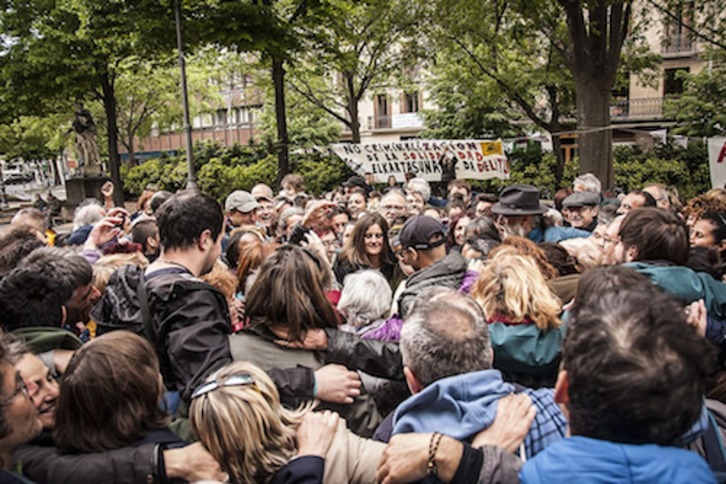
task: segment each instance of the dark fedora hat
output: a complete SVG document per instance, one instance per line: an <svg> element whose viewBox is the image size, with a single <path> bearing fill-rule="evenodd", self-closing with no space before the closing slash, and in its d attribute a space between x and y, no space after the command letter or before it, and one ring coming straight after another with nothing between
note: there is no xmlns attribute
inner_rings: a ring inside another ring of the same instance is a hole
<svg viewBox="0 0 726 484"><path fill-rule="evenodd" d="M498 215L509 216L540 215L547 212L549 208L539 203L540 193L536 187L529 185L512 185L503 189L500 195L499 201L492 206L492 212Z"/></svg>

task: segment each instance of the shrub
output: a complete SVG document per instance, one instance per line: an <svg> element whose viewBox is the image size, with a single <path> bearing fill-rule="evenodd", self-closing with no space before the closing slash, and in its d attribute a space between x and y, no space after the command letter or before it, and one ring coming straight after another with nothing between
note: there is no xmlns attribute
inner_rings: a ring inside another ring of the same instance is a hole
<svg viewBox="0 0 726 484"><path fill-rule="evenodd" d="M693 140L686 148L670 143L645 152L637 145L615 147L614 152L615 183L618 189L628 191L655 182L676 186L683 198L687 199L710 189L710 183L706 144ZM207 142L195 145L194 156L199 188L222 201L232 190L250 190L257 182L273 186L277 177L277 157L269 146L235 146L223 149L219 144ZM502 187L517 183L533 184L541 190L543 197L551 198L558 188L555 184L556 159L553 153L543 153L539 144L531 144L524 148L518 148L508 155L510 166L510 180L495 179L471 182L475 190L498 193ZM136 167L121 166L125 192L138 196L148 184L155 184L161 189L175 191L185 186L187 170L185 154L175 156L167 155L147 161ZM308 193L320 194L338 187L354 172L336 156L317 151L291 153L290 170L304 176ZM579 162L575 159L565 164L562 186L571 186L579 170Z"/></svg>

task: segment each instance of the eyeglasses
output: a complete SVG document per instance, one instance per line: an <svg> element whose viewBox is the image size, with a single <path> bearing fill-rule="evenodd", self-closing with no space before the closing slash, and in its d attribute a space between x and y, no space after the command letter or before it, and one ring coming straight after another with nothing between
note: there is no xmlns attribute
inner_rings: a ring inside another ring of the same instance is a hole
<svg viewBox="0 0 726 484"><path fill-rule="evenodd" d="M608 236L603 236L602 239L602 243L603 245L612 244L616 244L620 242L620 239L618 238L612 238Z"/></svg>
<svg viewBox="0 0 726 484"><path fill-rule="evenodd" d="M27 399L29 397L29 391L27 386L25 382L18 372L16 372L16 387L13 393L8 397L0 402L0 408L9 405L15 398L18 394L23 393Z"/></svg>
<svg viewBox="0 0 726 484"><path fill-rule="evenodd" d="M230 387L251 385L255 387L256 383L250 374L243 373L232 375L221 381L214 380L206 383L197 388L193 393L191 397L192 400L216 390L221 387Z"/></svg>
<svg viewBox="0 0 726 484"><path fill-rule="evenodd" d="M381 209L386 210L396 210L400 211L405 209L407 207L400 205L383 205L381 208Z"/></svg>

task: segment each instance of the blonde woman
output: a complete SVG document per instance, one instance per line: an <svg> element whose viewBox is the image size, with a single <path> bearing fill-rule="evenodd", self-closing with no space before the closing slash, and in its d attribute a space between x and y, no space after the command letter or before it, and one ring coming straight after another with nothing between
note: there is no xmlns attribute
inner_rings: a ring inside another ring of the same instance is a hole
<svg viewBox="0 0 726 484"><path fill-rule="evenodd" d="M288 410L282 407L277 389L266 373L250 363L235 362L219 370L193 393L189 414L193 428L206 448L220 464L232 483L259 483L268 482L275 472L284 466L299 453L299 438L298 430L305 418L311 412L312 404L293 410ZM342 419L338 424L330 446L325 454L324 483L361 482L375 482L377 465L385 444L360 438L348 431Z"/></svg>
<svg viewBox="0 0 726 484"><path fill-rule="evenodd" d="M519 254L513 249L499 251L483 268L479 278L472 288L471 294L481 306L486 315L494 354L494 367L502 371L505 379L530 387L554 386L560 357L561 341L565 330L559 317L562 305L560 300L551 292L543 275L532 257Z"/></svg>

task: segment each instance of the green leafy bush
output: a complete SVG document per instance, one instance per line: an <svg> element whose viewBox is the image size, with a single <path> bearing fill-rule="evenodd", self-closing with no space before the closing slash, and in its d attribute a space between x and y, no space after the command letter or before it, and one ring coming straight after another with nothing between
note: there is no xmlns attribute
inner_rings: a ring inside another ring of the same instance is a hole
<svg viewBox="0 0 726 484"><path fill-rule="evenodd" d="M274 187L278 172L277 156L263 147L252 147L234 146L226 149L215 143L208 142L195 145L194 156L198 187L221 201L234 190L250 190L256 183L265 183ZM167 155L149 160L135 167L123 164L121 171L125 191L132 196L137 196L149 185L155 185L160 189L175 191L186 185L187 169L186 158L183 153L175 156ZM354 173L337 157L315 152L292 154L291 159L292 171L303 175L309 193L322 193L338 186Z"/></svg>
<svg viewBox="0 0 726 484"><path fill-rule="evenodd" d="M616 187L624 191L640 188L649 183L657 182L675 186L685 200L710 188L706 145L693 140L686 149L671 143L644 152L638 145L619 146L614 149L614 163ZM223 148L218 144L208 142L194 146L194 156L199 188L222 201L230 192L238 189L249 190L258 182L274 186L277 175L277 158L270 148L242 146ZM539 144L531 144L524 148L518 148L508 155L510 166L510 180L495 179L471 182L475 190L496 193L504 186L517 183L533 184L541 190L543 197L551 198L559 187L555 186L555 174L556 159L553 153L543 153ZM187 168L185 154L165 156L147 161L136 167L121 166L125 192L138 196L150 183L168 191L176 191L186 184ZM315 151L291 154L291 171L303 175L309 193L320 194L333 189L355 173L337 157ZM579 170L579 162L575 159L565 164L562 186L571 186Z"/></svg>

